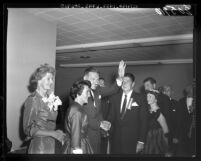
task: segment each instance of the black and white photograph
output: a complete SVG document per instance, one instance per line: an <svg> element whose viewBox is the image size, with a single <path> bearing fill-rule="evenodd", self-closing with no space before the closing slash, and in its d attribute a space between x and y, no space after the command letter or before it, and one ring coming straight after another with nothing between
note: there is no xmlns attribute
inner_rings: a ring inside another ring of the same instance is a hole
<svg viewBox="0 0 201 161"><path fill-rule="evenodd" d="M169 4L140 6L136 5L114 7L116 6L70 6L66 4L61 4L55 7L32 6L28 7L18 6L5 7L7 12L5 29L6 35L6 49L5 53L6 57L6 75L5 97L0 98L5 101L5 114L4 151L5 155L54 154L64 156L81 155L94 156L98 155L106 157L111 156L164 157L196 157L196 136L195 53L196 46L195 13L195 5L189 4L181 4L173 5Z"/></svg>

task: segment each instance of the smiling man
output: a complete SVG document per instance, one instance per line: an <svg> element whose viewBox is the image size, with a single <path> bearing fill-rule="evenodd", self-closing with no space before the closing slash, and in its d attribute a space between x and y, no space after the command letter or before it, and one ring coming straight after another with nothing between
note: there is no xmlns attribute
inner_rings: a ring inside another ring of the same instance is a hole
<svg viewBox="0 0 201 161"><path fill-rule="evenodd" d="M112 97L110 103L111 101L111 108L110 113L108 119L111 123L112 124L111 131L111 153L114 154L134 154L139 153L143 150L147 126L147 111L145 106L146 106L144 98L139 94L135 92L134 93L135 77L134 75L130 73L126 73L123 80L122 89L119 93L113 96Z"/></svg>
<svg viewBox="0 0 201 161"><path fill-rule="evenodd" d="M93 67L90 67L85 70L84 74L83 79L91 82L91 89L92 89L90 93L91 97L89 98L88 102L84 107L84 109L88 117L89 126L88 131L89 140L92 146L95 155L96 154L100 154L101 138L101 130L102 128L105 132L109 130L111 123L103 119L101 107L101 102L102 102L101 98L103 97L112 95L118 92L122 83L122 79L124 75L125 71L126 63L125 65L124 61L120 61L118 71L118 77L114 83L114 84L108 87L105 87L97 88L99 85L99 73L97 69Z"/></svg>

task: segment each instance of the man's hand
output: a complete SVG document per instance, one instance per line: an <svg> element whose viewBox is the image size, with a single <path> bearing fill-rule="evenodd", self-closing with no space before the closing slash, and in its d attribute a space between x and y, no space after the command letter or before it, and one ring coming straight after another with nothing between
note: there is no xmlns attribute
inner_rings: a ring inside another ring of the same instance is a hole
<svg viewBox="0 0 201 161"><path fill-rule="evenodd" d="M121 78L123 78L124 77L126 65L124 61L122 59L119 64L118 72L118 76Z"/></svg>
<svg viewBox="0 0 201 161"><path fill-rule="evenodd" d="M176 138L173 138L173 143L176 144L180 141Z"/></svg>
<svg viewBox="0 0 201 161"><path fill-rule="evenodd" d="M107 121L101 121L100 128L101 128L106 131L108 131L110 129L111 125L111 123Z"/></svg>
<svg viewBox="0 0 201 161"><path fill-rule="evenodd" d="M144 148L144 144L140 142L138 142L136 148L136 153L137 153L141 152Z"/></svg>

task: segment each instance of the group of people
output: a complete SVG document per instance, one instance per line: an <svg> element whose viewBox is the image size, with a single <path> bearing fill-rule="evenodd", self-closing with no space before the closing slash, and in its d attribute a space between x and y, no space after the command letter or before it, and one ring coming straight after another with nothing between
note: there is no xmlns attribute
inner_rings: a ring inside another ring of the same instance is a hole
<svg viewBox="0 0 201 161"><path fill-rule="evenodd" d="M55 69L47 64L41 66L35 71L33 80L36 84L36 91L30 95L25 102L25 108L23 120L24 133L27 135L26 140L31 140L28 149L28 154L55 154L55 140L58 140L61 144L60 152L63 154L156 154L160 156L170 156L178 151L175 144L180 144L181 154L185 154L194 155L196 150L192 150L195 139L195 104L192 87L189 91L185 99L178 102L172 99L170 95L170 90L166 86L156 91L156 80L151 77L144 80L145 93L141 94L134 91L135 81L135 76L131 73L125 73L126 65L124 61L120 61L118 69L118 75L115 82L109 86L104 85L104 79L100 78L100 73L96 68L90 67L85 70L82 79L75 81L70 90L71 101L65 115L64 126L64 131L56 129L56 120L58 113L58 106L61 105L60 99L53 94L53 84L55 73ZM189 132L187 140L183 137ZM191 143L191 153L188 148Z"/></svg>

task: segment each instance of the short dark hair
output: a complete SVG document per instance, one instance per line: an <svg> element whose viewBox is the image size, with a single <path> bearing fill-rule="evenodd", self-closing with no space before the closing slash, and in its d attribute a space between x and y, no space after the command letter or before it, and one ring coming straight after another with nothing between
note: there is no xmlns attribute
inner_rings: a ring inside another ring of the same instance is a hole
<svg viewBox="0 0 201 161"><path fill-rule="evenodd" d="M99 72L95 67L89 66L91 67L86 68L84 72L84 75L86 75L90 72L94 72L99 74Z"/></svg>
<svg viewBox="0 0 201 161"><path fill-rule="evenodd" d="M129 77L132 81L133 83L135 80L135 76L131 73L126 73L125 72L124 77Z"/></svg>
<svg viewBox="0 0 201 161"><path fill-rule="evenodd" d="M159 88L158 86L158 91L161 93L163 93L165 90L164 86L160 86Z"/></svg>
<svg viewBox="0 0 201 161"><path fill-rule="evenodd" d="M102 77L100 77L99 80L104 80L104 81L106 80Z"/></svg>
<svg viewBox="0 0 201 161"><path fill-rule="evenodd" d="M85 86L89 86L87 87L91 88L91 84L90 81L86 80L79 80L75 82L72 86L70 90L70 95L73 100L78 96L76 95L81 95L83 91L84 87Z"/></svg>
<svg viewBox="0 0 201 161"><path fill-rule="evenodd" d="M143 83L150 81L152 85L153 84L156 84L156 80L152 77L146 77L148 78L144 79Z"/></svg>

